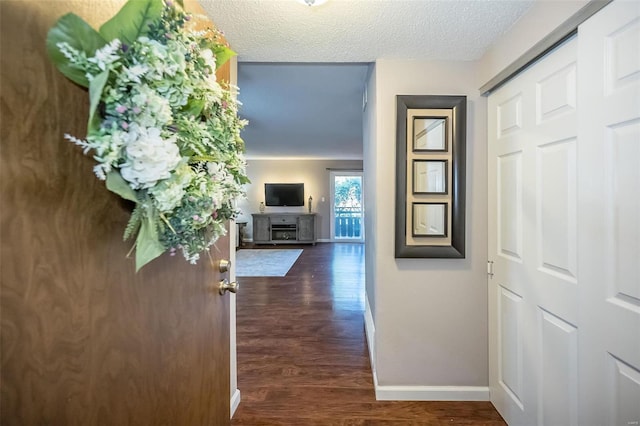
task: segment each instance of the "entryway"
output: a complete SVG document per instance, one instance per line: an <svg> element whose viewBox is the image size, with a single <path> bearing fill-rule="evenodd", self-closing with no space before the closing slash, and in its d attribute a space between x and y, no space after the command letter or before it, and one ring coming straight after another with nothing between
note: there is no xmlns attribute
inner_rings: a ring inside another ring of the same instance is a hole
<svg viewBox="0 0 640 426"><path fill-rule="evenodd" d="M476 424L496 426L505 424L490 402L376 401L364 328L364 243L319 243L315 245L287 245L287 249L303 249L302 253L285 277L242 277L242 289L237 295L237 331L238 385L242 392L242 402L232 420L233 425L258 425L437 424ZM274 246L258 246L267 249Z"/></svg>

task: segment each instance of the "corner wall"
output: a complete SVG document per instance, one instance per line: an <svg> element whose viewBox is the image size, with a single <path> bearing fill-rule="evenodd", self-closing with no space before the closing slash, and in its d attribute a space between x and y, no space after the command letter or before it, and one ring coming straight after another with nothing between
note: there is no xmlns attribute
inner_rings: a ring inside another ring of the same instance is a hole
<svg viewBox="0 0 640 426"><path fill-rule="evenodd" d="M376 274L377 240L375 236L378 221L376 208L378 195L377 190L377 177L376 170L378 169L376 153L377 129L377 108L376 69L375 65L370 63L365 88L365 97L366 101L363 114L364 201L366 214L365 223L365 235L372 236L365 239L365 328L374 383L377 385L376 360L377 355L375 343L376 282L377 278Z"/></svg>
<svg viewBox="0 0 640 426"><path fill-rule="evenodd" d="M364 166L369 182L374 181L375 198L369 195L365 198L373 203L367 206L369 224L367 244L367 265L368 297L374 299L375 337L375 358L377 378L377 398L382 399L437 399L488 400L487 293L486 276L487 241L486 132L486 100L480 97L475 82L476 62L441 62L378 60L369 85L375 84L375 128L371 129L365 144ZM466 259L394 259L396 95L464 95L468 96L467 115L467 138Z"/></svg>
<svg viewBox="0 0 640 426"><path fill-rule="evenodd" d="M268 182L277 183L305 183L305 207L266 207L266 213L291 212L306 212L309 195L313 197L312 211L318 214L317 233L319 241L330 239L330 193L329 168L362 170L363 162L359 160L320 160L282 159L280 160L247 160L247 174L251 181L247 188L247 199L238 204L242 214L237 220L248 222L245 231L245 238L252 238L253 233L251 214L259 212L259 203L264 200L264 183ZM325 201L321 201L323 196Z"/></svg>

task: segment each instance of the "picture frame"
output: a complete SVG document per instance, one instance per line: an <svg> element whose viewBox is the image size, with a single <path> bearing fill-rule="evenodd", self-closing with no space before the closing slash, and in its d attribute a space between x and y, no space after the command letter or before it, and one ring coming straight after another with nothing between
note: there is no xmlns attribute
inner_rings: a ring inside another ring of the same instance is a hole
<svg viewBox="0 0 640 426"><path fill-rule="evenodd" d="M396 95L396 207L395 230L395 258L465 258L466 138L466 96L450 95Z"/></svg>

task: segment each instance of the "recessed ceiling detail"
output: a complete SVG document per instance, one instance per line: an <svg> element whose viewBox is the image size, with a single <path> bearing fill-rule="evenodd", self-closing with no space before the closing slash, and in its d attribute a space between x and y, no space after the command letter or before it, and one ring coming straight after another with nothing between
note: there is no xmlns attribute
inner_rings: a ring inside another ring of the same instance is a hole
<svg viewBox="0 0 640 426"><path fill-rule="evenodd" d="M362 94L368 69L368 64L270 64L240 63L238 69L239 99L242 103L240 116L249 120L249 124L241 134L246 144L248 158L283 158L287 157L325 159L329 158L348 159L362 159L363 146L362 125Z"/></svg>

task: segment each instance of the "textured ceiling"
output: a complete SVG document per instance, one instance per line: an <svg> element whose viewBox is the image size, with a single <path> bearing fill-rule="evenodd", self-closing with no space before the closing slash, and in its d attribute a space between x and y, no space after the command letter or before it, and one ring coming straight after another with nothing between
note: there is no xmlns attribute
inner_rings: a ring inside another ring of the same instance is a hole
<svg viewBox="0 0 640 426"><path fill-rule="evenodd" d="M510 27L531 5L533 0L333 0L317 7L309 7L292 0L201 0L201 4L238 53L240 61L273 62L371 62L378 58L461 60L478 60L494 39Z"/></svg>
<svg viewBox="0 0 640 426"><path fill-rule="evenodd" d="M479 59L496 38L503 34L528 10L534 0L333 0L317 7L309 7L292 0L200 0L202 7L238 53L238 83L243 106L240 114L251 122L241 135L246 142L248 158L285 157L310 158L362 158L362 95L368 64L379 58L471 61Z"/></svg>

